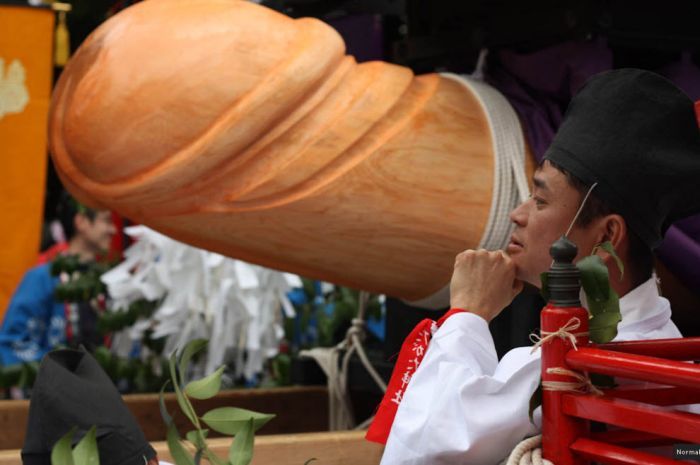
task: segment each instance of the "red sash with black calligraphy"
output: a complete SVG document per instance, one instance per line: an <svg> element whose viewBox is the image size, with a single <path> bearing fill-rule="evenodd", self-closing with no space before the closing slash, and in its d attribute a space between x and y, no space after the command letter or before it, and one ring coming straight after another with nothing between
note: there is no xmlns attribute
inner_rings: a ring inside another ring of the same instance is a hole
<svg viewBox="0 0 700 465"><path fill-rule="evenodd" d="M467 311L462 309L452 309L436 322L430 319L424 319L416 326L403 342L401 349L385 394L379 405L375 416L366 434L365 439L385 445L398 408L401 402L406 388L413 375L420 364L424 356L433 333L433 326L440 327L448 317L456 313L461 313Z"/></svg>

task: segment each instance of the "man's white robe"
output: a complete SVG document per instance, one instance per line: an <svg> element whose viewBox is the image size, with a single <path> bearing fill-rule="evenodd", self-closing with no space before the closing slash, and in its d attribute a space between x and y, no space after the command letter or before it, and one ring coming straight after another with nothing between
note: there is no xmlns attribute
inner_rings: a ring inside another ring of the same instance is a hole
<svg viewBox="0 0 700 465"><path fill-rule="evenodd" d="M407 387L390 432L381 465L423 465L457 464L464 465L496 464L507 456L516 444L527 436L540 433L541 409L535 410L533 426L528 417L529 400L540 381L540 349L532 353L530 346L510 350L499 362L487 322L479 316L469 313L459 313L450 317L434 334L424 358ZM659 295L653 277L620 299L621 320L615 341L682 337L672 320L669 301Z"/></svg>

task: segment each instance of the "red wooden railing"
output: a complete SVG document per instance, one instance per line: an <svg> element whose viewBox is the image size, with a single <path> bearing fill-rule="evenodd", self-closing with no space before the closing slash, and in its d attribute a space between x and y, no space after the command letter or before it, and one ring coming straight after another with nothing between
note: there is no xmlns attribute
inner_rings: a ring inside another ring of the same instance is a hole
<svg viewBox="0 0 700 465"><path fill-rule="evenodd" d="M569 339L562 337L551 338L542 345L542 373L543 385L548 381L571 382L571 376L551 373L551 368L558 367L581 373L598 373L633 380L637 382L605 390L603 395L562 390L543 390L543 456L557 465L585 465L592 461L609 464L633 464L668 465L680 463L672 458L636 450L635 448L685 443L700 444L700 415L669 408L673 406L700 403L700 366L687 361L700 360L700 338L690 338L621 342L596 345L589 343L587 336L577 335L575 349ZM557 332L575 317L581 325L572 334L587 332L588 312L580 307L556 307L550 303L541 313L542 334ZM590 421L602 422L615 428L605 432L591 433L589 425Z"/></svg>

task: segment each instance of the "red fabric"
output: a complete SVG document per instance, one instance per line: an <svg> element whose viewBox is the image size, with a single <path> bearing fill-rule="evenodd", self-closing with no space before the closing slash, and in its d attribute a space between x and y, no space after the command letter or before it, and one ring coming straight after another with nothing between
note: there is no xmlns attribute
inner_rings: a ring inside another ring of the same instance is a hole
<svg viewBox="0 0 700 465"><path fill-rule="evenodd" d="M700 101L696 101L695 104L695 110L696 118L699 128L700 126Z"/></svg>
<svg viewBox="0 0 700 465"><path fill-rule="evenodd" d="M64 302L64 314L66 322L65 330L66 340L70 342L73 341L73 336L72 313L71 304L68 302Z"/></svg>
<svg viewBox="0 0 700 465"><path fill-rule="evenodd" d="M116 213L112 211L112 220L116 230L116 232L113 237L110 245L110 249L107 254L107 258L110 260L116 260L120 261L123 259L124 241L123 233L124 223L123 219Z"/></svg>
<svg viewBox="0 0 700 465"><path fill-rule="evenodd" d="M47 263L54 260L53 259L57 256L68 250L69 246L68 242L60 242L55 244L40 254L37 259L37 264L42 264Z"/></svg>
<svg viewBox="0 0 700 465"><path fill-rule="evenodd" d="M439 327L453 314L466 312L466 310L455 308L450 310L435 323L432 319L425 319L420 322L405 339L401 349L385 394L378 407L377 412L365 436L370 441L385 444L392 426L396 413L406 387L422 360L432 336L432 327L434 323Z"/></svg>

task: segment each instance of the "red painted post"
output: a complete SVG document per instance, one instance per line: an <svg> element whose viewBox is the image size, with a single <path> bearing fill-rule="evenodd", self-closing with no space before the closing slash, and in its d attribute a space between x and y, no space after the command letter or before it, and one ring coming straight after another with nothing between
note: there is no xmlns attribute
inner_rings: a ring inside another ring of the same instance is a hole
<svg viewBox="0 0 700 465"><path fill-rule="evenodd" d="M579 298L580 280L578 269L571 263L577 252L576 246L564 237L553 244L550 252L555 261L548 274L549 304L541 311L541 337L545 338L548 334L553 333L578 320L578 328L569 330L570 334L588 332L588 311L580 306ZM588 421L564 415L562 404L562 396L566 392L543 389L542 406L543 457L558 465L583 465L589 463L586 459L575 455L569 446L577 439L588 435ZM557 367L569 369L565 362L566 353L574 348L568 338L553 337L542 345L542 382L552 381L575 382L571 377L548 373L548 369ZM576 337L579 347L588 344L588 336Z"/></svg>
<svg viewBox="0 0 700 465"><path fill-rule="evenodd" d="M570 446L576 439L587 435L588 423L584 420L565 415L562 408L562 396L566 392L543 390L543 456L557 465L576 465L588 462L573 455ZM579 307L555 307L550 304L545 307L541 314L541 328L543 332L554 332L563 327L573 318L578 318L582 325L574 332L584 332L588 330L588 314L585 308ZM565 362L566 353L573 349L570 342L557 337L550 340L542 346L542 382L551 381L573 382L573 378L560 375L547 373L547 368L560 367L570 369ZM577 337L577 345L582 346L588 342L586 337Z"/></svg>

